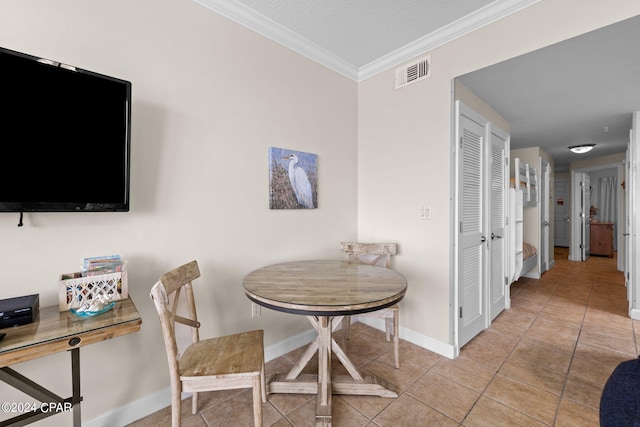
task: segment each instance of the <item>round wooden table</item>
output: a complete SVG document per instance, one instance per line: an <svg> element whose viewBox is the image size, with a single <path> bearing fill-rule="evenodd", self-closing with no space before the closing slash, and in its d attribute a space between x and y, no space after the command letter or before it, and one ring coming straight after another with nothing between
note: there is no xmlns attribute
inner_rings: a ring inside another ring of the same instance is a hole
<svg viewBox="0 0 640 427"><path fill-rule="evenodd" d="M331 394L377 395L384 397L397 397L391 386L382 380L372 376L363 377L331 335L344 316L373 311L395 304L403 298L407 289L407 280L394 270L376 266L329 260L312 260L288 262L266 266L249 273L243 280L245 293L250 300L257 304L274 310L306 316L318 334L299 360L287 374L276 374L267 380L267 393L298 393L317 394L316 426L331 426ZM331 352L336 355L352 377L331 377ZM317 351L318 355L318 374L312 378L299 374Z"/></svg>

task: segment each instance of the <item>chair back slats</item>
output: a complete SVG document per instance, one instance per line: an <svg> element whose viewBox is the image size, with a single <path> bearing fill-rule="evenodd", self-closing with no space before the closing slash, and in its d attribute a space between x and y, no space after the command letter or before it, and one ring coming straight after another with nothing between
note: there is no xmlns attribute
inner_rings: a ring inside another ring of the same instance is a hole
<svg viewBox="0 0 640 427"><path fill-rule="evenodd" d="M393 243L370 243L348 242L341 242L341 250L347 258L347 262L354 263L377 265L389 268L391 267L391 256L397 254L397 244Z"/></svg>
<svg viewBox="0 0 640 427"><path fill-rule="evenodd" d="M195 321L191 319L187 318L177 315L174 316L174 321L194 328L199 328L201 325L199 321Z"/></svg>
<svg viewBox="0 0 640 427"><path fill-rule="evenodd" d="M200 277L200 271L197 263L195 260L188 263L168 272L161 276L159 281L162 282L168 294L170 294L187 283L191 282Z"/></svg>
<svg viewBox="0 0 640 427"><path fill-rule="evenodd" d="M169 361L177 359L179 353L176 338L176 323L183 324L191 328L191 342L199 342L199 336L198 329L200 325L195 308L195 301L192 289L192 281L201 276L196 260L192 261L161 276L159 281L154 285L151 291L151 297L155 304L160 318L165 345L168 353L173 357L169 357ZM183 289L188 313L186 317L178 313Z"/></svg>

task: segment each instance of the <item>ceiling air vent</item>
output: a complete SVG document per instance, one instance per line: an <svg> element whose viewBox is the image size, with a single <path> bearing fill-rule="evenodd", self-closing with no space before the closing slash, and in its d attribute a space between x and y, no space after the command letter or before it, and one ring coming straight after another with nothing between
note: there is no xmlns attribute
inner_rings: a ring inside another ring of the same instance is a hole
<svg viewBox="0 0 640 427"><path fill-rule="evenodd" d="M421 59L400 68L396 69L395 80L397 89L427 78L431 77L431 64L430 66L431 56L426 57Z"/></svg>

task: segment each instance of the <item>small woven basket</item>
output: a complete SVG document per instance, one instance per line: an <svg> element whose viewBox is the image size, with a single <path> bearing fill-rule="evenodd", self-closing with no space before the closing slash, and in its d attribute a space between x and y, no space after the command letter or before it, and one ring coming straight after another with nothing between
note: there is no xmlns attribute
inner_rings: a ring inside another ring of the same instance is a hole
<svg viewBox="0 0 640 427"><path fill-rule="evenodd" d="M77 308L91 302L99 296L104 296L108 297L110 301L115 301L128 298L127 275L125 271L99 275L80 277L81 273L64 274L60 277L59 286L59 311L66 311L72 308Z"/></svg>

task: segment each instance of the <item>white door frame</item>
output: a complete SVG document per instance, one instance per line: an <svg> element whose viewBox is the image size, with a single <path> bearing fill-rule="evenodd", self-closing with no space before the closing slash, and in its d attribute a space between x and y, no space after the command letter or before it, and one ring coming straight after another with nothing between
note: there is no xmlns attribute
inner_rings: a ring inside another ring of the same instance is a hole
<svg viewBox="0 0 640 427"><path fill-rule="evenodd" d="M584 200L588 192L583 185L583 182L588 180L588 174L583 171L574 170L571 175L572 213L572 234L569 259L573 261L585 261L590 254L589 248L590 244L587 240L589 236L587 225L589 220L589 214L588 210L589 202Z"/></svg>
<svg viewBox="0 0 640 427"><path fill-rule="evenodd" d="M539 175L540 179L539 198L540 235L540 275L550 268L550 261L551 257L550 250L550 208L549 204L550 186L550 179L551 167L548 161L540 156Z"/></svg>
<svg viewBox="0 0 640 427"><path fill-rule="evenodd" d="M640 216L634 201L640 200L640 182L638 182L638 171L637 169L640 164L640 112L634 112L630 145L630 168L631 182L625 184L630 186L629 190L630 218L630 237L631 241L628 247L629 251L628 258L631 260L630 265L630 276L628 279L629 311L631 319L640 320L640 307L638 303L638 295L640 295L640 280L638 280L638 267L640 260Z"/></svg>

